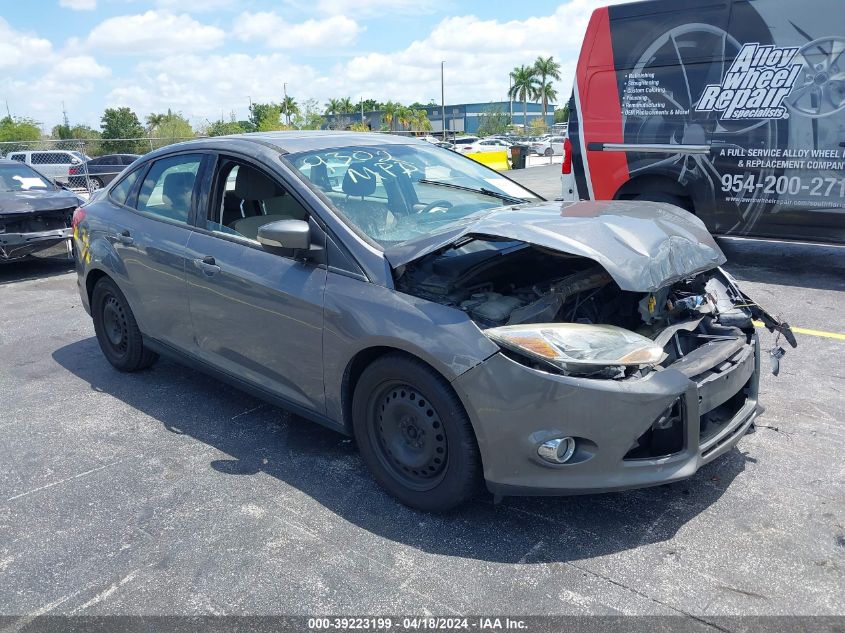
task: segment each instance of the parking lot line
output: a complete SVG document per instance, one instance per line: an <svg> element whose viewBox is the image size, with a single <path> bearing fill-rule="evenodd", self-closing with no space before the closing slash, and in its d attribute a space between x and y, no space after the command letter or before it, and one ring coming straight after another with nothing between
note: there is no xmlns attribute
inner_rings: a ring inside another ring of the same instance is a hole
<svg viewBox="0 0 845 633"><path fill-rule="evenodd" d="M797 327L791 327L791 330L795 333L813 336L836 339L845 341L845 334ZM763 323L759 321L753 321L754 325L759 328L763 328L765 327Z"/></svg>

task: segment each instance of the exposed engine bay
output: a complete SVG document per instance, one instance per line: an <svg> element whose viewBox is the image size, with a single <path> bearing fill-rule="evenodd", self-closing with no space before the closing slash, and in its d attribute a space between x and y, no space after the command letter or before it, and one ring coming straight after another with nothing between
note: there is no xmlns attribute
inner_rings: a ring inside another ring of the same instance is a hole
<svg viewBox="0 0 845 633"><path fill-rule="evenodd" d="M623 291L603 268L590 259L515 241L466 238L460 242L410 263L397 272L397 290L464 311L481 329L528 324L564 323L615 326L646 337L664 349L665 356L658 366L646 367L629 366L566 368L560 373L620 379L668 366L707 343L733 341L742 346L751 339L754 329L752 317L779 324L747 298L717 269L698 274L650 293ZM547 364L531 359L531 364L548 371Z"/></svg>

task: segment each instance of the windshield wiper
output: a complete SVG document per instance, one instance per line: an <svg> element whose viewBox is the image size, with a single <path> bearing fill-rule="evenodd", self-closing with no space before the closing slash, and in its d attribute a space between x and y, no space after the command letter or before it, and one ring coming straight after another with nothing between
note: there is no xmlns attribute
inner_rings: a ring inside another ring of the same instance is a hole
<svg viewBox="0 0 845 633"><path fill-rule="evenodd" d="M490 196L509 203L523 203L527 200L482 187L476 188L440 181L422 178L417 181L418 183L433 185Z"/></svg>

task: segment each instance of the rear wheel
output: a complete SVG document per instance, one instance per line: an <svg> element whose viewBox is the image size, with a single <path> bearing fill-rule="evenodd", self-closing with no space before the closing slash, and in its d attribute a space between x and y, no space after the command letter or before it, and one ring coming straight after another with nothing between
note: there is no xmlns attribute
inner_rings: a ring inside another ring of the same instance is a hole
<svg viewBox="0 0 845 633"><path fill-rule="evenodd" d="M690 203L687 199L675 195L658 192L646 192L638 195L633 199L639 200L666 203L679 207L689 212L694 213Z"/></svg>
<svg viewBox="0 0 845 633"><path fill-rule="evenodd" d="M481 478L479 453L471 425L461 403L448 382L422 362L400 354L389 354L374 361L362 374L356 386L353 401L353 427L356 440L364 460L381 486L406 505L426 511L445 511L469 499L476 491Z"/></svg>
<svg viewBox="0 0 845 633"><path fill-rule="evenodd" d="M110 278L102 278L97 283L92 294L92 313L95 331L101 350L111 364L120 371L131 372L150 367L159 357L144 346L143 339L133 314L124 295Z"/></svg>
<svg viewBox="0 0 845 633"><path fill-rule="evenodd" d="M552 148L551 147L544 149L544 156L549 157L551 157L553 154L554 153Z"/></svg>

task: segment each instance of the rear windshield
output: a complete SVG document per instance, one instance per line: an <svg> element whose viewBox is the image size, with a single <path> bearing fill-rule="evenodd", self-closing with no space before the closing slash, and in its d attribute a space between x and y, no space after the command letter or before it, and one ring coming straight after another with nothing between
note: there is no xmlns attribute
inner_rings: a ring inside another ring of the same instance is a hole
<svg viewBox="0 0 845 633"><path fill-rule="evenodd" d="M22 164L4 164L0 166L0 191L8 192L34 190L34 189L47 190L52 190L54 187L50 182L34 170Z"/></svg>

